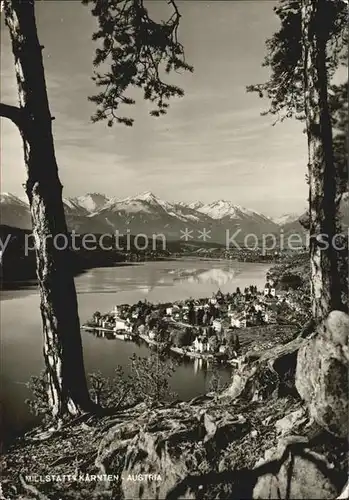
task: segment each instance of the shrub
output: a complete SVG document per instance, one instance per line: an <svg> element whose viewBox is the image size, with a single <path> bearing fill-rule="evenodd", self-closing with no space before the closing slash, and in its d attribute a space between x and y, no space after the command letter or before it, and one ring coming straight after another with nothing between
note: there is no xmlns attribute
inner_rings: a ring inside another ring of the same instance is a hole
<svg viewBox="0 0 349 500"><path fill-rule="evenodd" d="M157 353L151 353L150 357L139 357L134 354L131 358L131 369L130 382L136 396L152 406L172 401L178 396L171 391L169 381L176 369L176 365L172 360L166 361Z"/></svg>
<svg viewBox="0 0 349 500"><path fill-rule="evenodd" d="M48 392L49 385L48 384L47 372L44 369L39 376L32 376L29 381L25 384L28 389L32 392L33 398L31 399L26 399L25 402L28 405L30 413L36 416L40 416L44 424L49 422L52 417L49 405Z"/></svg>
<svg viewBox="0 0 349 500"><path fill-rule="evenodd" d="M131 382L130 378L126 376L121 366L118 366L115 370L115 376L111 379L101 376L103 375L99 371L89 374L89 390L91 398L96 404L102 407L120 407L132 405L137 400L135 392Z"/></svg>
<svg viewBox="0 0 349 500"><path fill-rule="evenodd" d="M212 392L219 393L225 390L229 387L230 383L231 382L224 382L222 378L222 377L216 369L215 371L213 371L209 380L208 387L208 392Z"/></svg>
<svg viewBox="0 0 349 500"><path fill-rule="evenodd" d="M280 278L279 285L282 290L288 290L290 289L295 290L302 287L303 283L302 279L299 275L290 273L286 273Z"/></svg>
<svg viewBox="0 0 349 500"><path fill-rule="evenodd" d="M193 338L192 330L190 328L187 328L183 329L177 330L173 333L172 338L172 342L174 346L181 347L191 345L194 339Z"/></svg>
<svg viewBox="0 0 349 500"><path fill-rule="evenodd" d="M111 379L103 376L99 371L89 374L89 390L92 401L103 408L112 407L122 408L143 401L152 406L173 401L177 396L170 388L169 381L176 368L176 364L172 361L166 361L157 353L151 353L149 357L139 357L134 355L130 358L131 374L127 376L119 365L115 370L115 376ZM43 424L48 424L52 419L48 396L49 390L47 375L44 370L39 376L32 376L26 385L32 393L32 398L25 400L31 413L41 417Z"/></svg>

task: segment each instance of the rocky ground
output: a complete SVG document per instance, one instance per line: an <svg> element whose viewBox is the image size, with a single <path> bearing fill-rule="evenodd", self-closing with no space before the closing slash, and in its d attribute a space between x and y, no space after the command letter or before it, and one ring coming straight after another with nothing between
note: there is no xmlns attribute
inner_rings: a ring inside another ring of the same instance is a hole
<svg viewBox="0 0 349 500"><path fill-rule="evenodd" d="M294 325L288 325L268 324L270 325L255 326L238 329L238 333L240 345L240 352L242 356L246 355L247 353L253 355L267 350L279 345L285 344L294 339L297 335L297 327Z"/></svg>
<svg viewBox="0 0 349 500"><path fill-rule="evenodd" d="M189 403L176 402L166 407L148 408L142 404L111 417L97 418L87 416L64 428L58 433L46 436L37 430L15 445L2 459L2 498L75 499L119 499L175 499L180 498L213 499L283 499L338 498L346 483L348 467L348 350L349 316L334 310L320 327L307 338L298 336L289 342L269 348L255 357L249 357L226 391L196 398ZM76 475L67 482L31 482L25 475ZM101 475L102 480L79 481L80 474Z"/></svg>

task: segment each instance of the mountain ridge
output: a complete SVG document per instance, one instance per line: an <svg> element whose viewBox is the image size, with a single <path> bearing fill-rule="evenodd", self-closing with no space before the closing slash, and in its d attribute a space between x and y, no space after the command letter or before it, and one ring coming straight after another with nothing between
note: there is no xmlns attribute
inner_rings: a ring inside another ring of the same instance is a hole
<svg viewBox="0 0 349 500"><path fill-rule="evenodd" d="M162 205L183 207L199 211L203 213L207 212L217 206L224 206L224 212L221 216L234 215L228 212L238 210L247 214L257 214L269 220L273 219L255 210L244 207L229 200L217 200L207 203L202 202L198 200L193 202L173 201L173 202L162 200L150 191L145 191L136 195L123 198L113 197L109 197L101 193L89 193L74 197L64 197L63 202L70 208L85 208L86 211L93 213L111 204L136 200L144 201L150 203L156 202ZM19 204L28 206L28 202L24 200L25 197L21 198L8 192L0 193L0 202L11 200ZM221 218L218 212L217 216L212 210L213 218Z"/></svg>
<svg viewBox="0 0 349 500"><path fill-rule="evenodd" d="M221 242L225 240L226 231L230 229L244 234L254 232L259 234L276 230L277 226L271 219L253 210L236 205L229 201L220 200L207 204L200 202L189 203L163 200L150 191L146 191L137 195L124 198L108 197L99 193L88 193L82 196L70 198L62 198L69 229L81 233L110 233L112 229L121 232L150 234L160 233L171 239L183 239L183 232L188 231L188 240L201 238L204 230L207 240ZM28 204L13 195L7 194L1 198L2 223L26 229L31 228L31 222Z"/></svg>
<svg viewBox="0 0 349 500"><path fill-rule="evenodd" d="M278 233L282 228L287 234L291 231L305 233L296 214L287 214L278 220L268 217L261 213L226 200L219 200L208 203L199 201L187 202L171 202L158 197L150 191L146 191L137 195L124 198L108 197L100 193L89 193L81 196L63 199L68 228L80 234L85 233L109 233L118 231L123 234L127 233L136 234L163 234L169 239L185 239L184 232L188 230L187 241L204 239L203 232L207 234L206 241L224 243L227 238L227 234L232 235L237 232L236 242L241 241L246 235L251 234L256 235L258 239L263 234ZM28 203L10 193L1 193L0 198L0 223L24 229L31 229L31 219ZM349 198L345 195L342 212L346 221L348 214Z"/></svg>

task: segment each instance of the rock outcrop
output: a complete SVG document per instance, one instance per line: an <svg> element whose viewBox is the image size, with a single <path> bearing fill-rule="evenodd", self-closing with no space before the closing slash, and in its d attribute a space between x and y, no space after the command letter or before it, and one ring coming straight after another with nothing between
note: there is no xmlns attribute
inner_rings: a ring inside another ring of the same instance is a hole
<svg viewBox="0 0 349 500"><path fill-rule="evenodd" d="M349 316L339 311L333 311L308 340L304 340L299 347L295 377L295 386L304 403L310 417L318 427L318 442L332 441L333 448L342 456L340 449L347 455L348 444L347 442L349 417L348 371L349 365L348 346L349 326ZM315 452L306 440L306 434L303 429L302 435L290 436L286 443L281 438L277 446L268 450L263 460L257 462L256 466L273 461L280 461L280 457L284 457L282 466L275 473L263 475L258 481L253 491L253 498L295 498L335 498L343 487L344 474L348 464L340 460L329 462L325 456ZM277 429L294 433L301 418L302 411L295 411L274 424ZM341 476L339 462L344 465ZM331 450L331 446L327 444L323 449ZM345 488L342 493L339 498L344 498ZM332 434L331 439L326 433Z"/></svg>
<svg viewBox="0 0 349 500"><path fill-rule="evenodd" d="M301 450L301 456L297 455L297 447L294 445L294 453L291 445L284 451L281 446L273 455L269 455L269 460L282 460L282 464L279 470L276 474L267 474L259 479L253 491L253 499L309 499L313 498L322 499L332 499L336 498L338 491L331 479L332 466L328 463L324 456L312 452L309 448L303 447Z"/></svg>
<svg viewBox="0 0 349 500"><path fill-rule="evenodd" d="M209 465L217 450L224 450L232 441L248 434L251 429L251 423L240 414L236 415L219 405L215 406L211 403L204 408L200 405L182 403L173 408L161 408L144 412L130 421L119 424L111 428L101 441L96 463L101 474L109 474L111 470L121 472L120 489L129 498L165 498L170 491L187 476L194 472L206 472L212 469ZM195 498L190 491L186 491L186 498ZM145 480L136 480L141 477Z"/></svg>
<svg viewBox="0 0 349 500"><path fill-rule="evenodd" d="M349 316L339 311L333 311L319 328L315 337L307 341L300 349L298 354L296 376L296 387L300 395L307 405L311 415L320 426L335 436L345 438L348 434L349 411L348 396L348 379L349 357L348 345L349 327Z"/></svg>
<svg viewBox="0 0 349 500"><path fill-rule="evenodd" d="M348 442L343 438L347 425L347 394L344 398L347 366L345 336L347 317L333 312L312 339L305 339L301 337L260 354L257 360L249 361L248 356L239 373L234 377L230 388L216 398L177 404L171 408L160 408L138 414L132 421L122 422L111 428L100 444L96 464L101 473L120 473L119 489L112 489L111 493L129 498L175 499L180 498L252 498L256 499L273 498L315 498L332 499L340 494L346 481L347 457L346 453ZM155 480L156 473L162 480Z"/></svg>
<svg viewBox="0 0 349 500"><path fill-rule="evenodd" d="M227 396L234 400L239 397L242 398L256 400L264 400L271 396L296 395L295 384L295 376L298 350L304 343L303 338L297 338L285 344L277 346L264 352L260 353L258 359L252 362L249 361L249 353L245 356L246 362L243 363L239 371L233 375L232 382L228 389L222 395Z"/></svg>

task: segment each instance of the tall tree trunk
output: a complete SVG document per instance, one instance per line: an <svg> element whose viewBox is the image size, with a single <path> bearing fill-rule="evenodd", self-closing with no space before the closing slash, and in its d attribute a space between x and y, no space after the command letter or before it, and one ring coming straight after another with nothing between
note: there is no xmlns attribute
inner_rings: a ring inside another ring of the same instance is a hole
<svg viewBox="0 0 349 500"><path fill-rule="evenodd" d="M328 104L328 79L326 63L326 48L329 35L326 29L326 0L302 0L302 31L304 66L305 106L308 142L309 205L311 280L311 298L313 319L317 322L322 320L332 309L342 309L340 280L337 259L337 253L333 245L333 238L336 233L336 180L333 151L331 119Z"/></svg>
<svg viewBox="0 0 349 500"><path fill-rule="evenodd" d="M27 172L26 192L29 199L36 250L37 274L41 299L41 313L43 325L44 345L44 356L49 383L49 402L54 417L60 418L67 413L74 414L92 409L85 374L76 294L69 249L59 250L54 238L58 234L63 235L57 243L62 246L64 239L68 240L68 235L62 199L62 186L59 179L52 134L52 123L47 94L42 56L42 48L38 40L34 9L34 0L5 0L5 20L10 32L18 88L21 118L17 120L23 141L25 161Z"/></svg>

